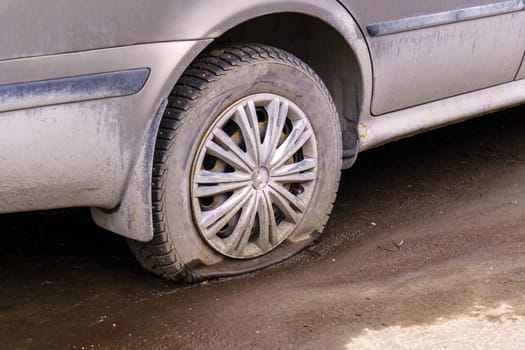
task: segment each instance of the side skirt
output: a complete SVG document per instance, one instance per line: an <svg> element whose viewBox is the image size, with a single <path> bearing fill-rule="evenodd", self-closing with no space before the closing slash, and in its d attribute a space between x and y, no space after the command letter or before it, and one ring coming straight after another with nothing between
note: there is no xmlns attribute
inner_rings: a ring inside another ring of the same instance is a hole
<svg viewBox="0 0 525 350"><path fill-rule="evenodd" d="M387 143L437 128L519 105L525 103L525 80L519 80L497 86L469 93L390 113L375 117L368 116L359 122L358 129L360 144L360 151L368 150Z"/></svg>

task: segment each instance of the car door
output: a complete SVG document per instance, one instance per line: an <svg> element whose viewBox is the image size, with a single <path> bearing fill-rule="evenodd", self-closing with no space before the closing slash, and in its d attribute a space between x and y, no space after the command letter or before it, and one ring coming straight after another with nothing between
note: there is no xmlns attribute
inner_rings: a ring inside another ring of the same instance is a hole
<svg viewBox="0 0 525 350"><path fill-rule="evenodd" d="M500 84L513 80L519 68L525 44L523 0L500 1L492 0L400 0L396 1L378 0L340 0L355 17L361 26L368 43L373 63L374 77L373 98L371 112L376 115Z"/></svg>

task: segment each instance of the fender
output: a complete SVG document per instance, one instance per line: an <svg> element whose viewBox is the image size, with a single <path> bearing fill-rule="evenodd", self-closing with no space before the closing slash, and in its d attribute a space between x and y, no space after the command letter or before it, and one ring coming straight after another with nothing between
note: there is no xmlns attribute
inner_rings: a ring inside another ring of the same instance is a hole
<svg viewBox="0 0 525 350"><path fill-rule="evenodd" d="M318 18L336 29L345 39L358 59L363 80L360 115L368 115L372 88L372 67L367 45L358 25L344 7L336 1L300 0L267 0L253 1L237 0L229 1L227 6L220 0L186 1L154 2L154 9L161 3L167 7L167 13L179 13L174 21L172 17L160 16L156 31L149 39L155 41L165 40L212 39L219 38L223 33L248 20L262 16L285 12L302 14ZM97 224L111 231L133 239L146 242L153 238L153 221L151 207L151 181L153 161L153 152L157 131L165 104L161 102L154 116L149 117L148 125L143 131L143 142L139 145L130 143L128 147L136 147L133 153L138 155L128 179L122 202L113 210L92 209L93 218ZM178 67L167 77L163 86L174 86L191 60L198 56L201 51L193 50L184 54L186 67ZM164 94L157 97L158 101L165 101L169 92L164 90ZM130 1L131 9L137 6L136 1Z"/></svg>

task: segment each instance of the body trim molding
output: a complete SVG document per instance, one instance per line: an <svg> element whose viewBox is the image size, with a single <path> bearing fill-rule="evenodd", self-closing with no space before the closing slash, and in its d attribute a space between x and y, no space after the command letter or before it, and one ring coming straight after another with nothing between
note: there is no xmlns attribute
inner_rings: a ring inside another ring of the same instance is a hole
<svg viewBox="0 0 525 350"><path fill-rule="evenodd" d="M370 24L366 26L369 36L375 37L426 28L441 25L464 21L486 17L510 13L524 10L525 6L523 0L508 0L506 1L479 6L455 10L436 13L394 20Z"/></svg>
<svg viewBox="0 0 525 350"><path fill-rule="evenodd" d="M0 112L53 105L67 103L106 98L132 95L140 91L145 84L150 74L150 68L139 68L126 70L69 77L29 82L0 85Z"/></svg>

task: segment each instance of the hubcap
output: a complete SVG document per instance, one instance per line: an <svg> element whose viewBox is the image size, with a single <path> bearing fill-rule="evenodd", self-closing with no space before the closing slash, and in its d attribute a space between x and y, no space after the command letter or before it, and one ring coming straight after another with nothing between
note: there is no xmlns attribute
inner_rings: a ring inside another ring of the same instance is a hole
<svg viewBox="0 0 525 350"><path fill-rule="evenodd" d="M256 94L236 102L220 115L205 135L196 154L195 166L191 176L192 209L196 225L203 239L216 251L231 258L246 259L262 255L275 248L290 235L301 220L311 198L317 175L317 144L313 130L306 116L298 106L284 97L272 94Z"/></svg>

